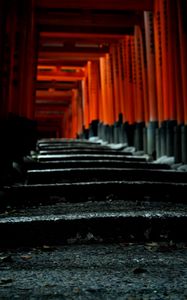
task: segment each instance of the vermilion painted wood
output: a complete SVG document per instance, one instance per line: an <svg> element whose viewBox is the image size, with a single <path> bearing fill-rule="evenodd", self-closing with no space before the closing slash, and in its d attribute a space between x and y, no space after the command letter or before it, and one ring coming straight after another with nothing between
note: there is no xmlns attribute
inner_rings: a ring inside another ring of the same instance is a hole
<svg viewBox="0 0 187 300"><path fill-rule="evenodd" d="M113 92L114 90L112 78L112 69L111 54L109 53L107 54L106 55L106 81L107 99L107 104L106 102L107 110L107 116L108 120L107 124L111 125L114 124L115 119L114 104L114 96Z"/></svg>
<svg viewBox="0 0 187 300"><path fill-rule="evenodd" d="M126 110L125 103L126 99L125 88L125 62L124 45L124 38L120 40L120 46L119 44L120 52L121 68L121 77L122 93L121 110L121 112L123 116L123 121L125 121L125 116Z"/></svg>
<svg viewBox="0 0 187 300"><path fill-rule="evenodd" d="M100 58L100 68L101 84L101 95L102 105L103 117L101 121L105 124L107 124L108 121L107 116L107 104L106 106L107 101L107 97L106 82L106 58L102 58L104 57Z"/></svg>
<svg viewBox="0 0 187 300"><path fill-rule="evenodd" d="M90 124L93 120L97 120L99 117L99 100L98 85L99 75L99 71L98 67L97 62L93 61L89 61L88 64L88 79L89 93L90 111Z"/></svg>
<svg viewBox="0 0 187 300"><path fill-rule="evenodd" d="M129 93L129 123L132 124L136 121L135 116L135 83L133 80L133 66L134 48L134 37L130 36L128 38L128 75Z"/></svg>
<svg viewBox="0 0 187 300"><path fill-rule="evenodd" d="M172 1L171 5L172 15L171 17L170 15L170 19L172 23L172 30L171 28L169 29L173 31L174 39L173 37L174 55L174 62L173 60L174 68L174 74L175 80L174 84L175 88L175 93L176 99L174 99L174 103L176 106L176 119L178 124L182 124L184 121L184 107L183 103L182 82L182 68L180 59L180 49L179 44L180 46L179 29L179 20L177 10L177 1ZM172 21L173 18L173 23Z"/></svg>
<svg viewBox="0 0 187 300"><path fill-rule="evenodd" d="M186 28L185 23L186 25L186 18L185 20L186 13L183 9L182 5L182 1L177 1L178 12L179 30L179 39L180 53L180 57L182 76L182 88L183 98L184 118L184 123L187 124L187 45Z"/></svg>
<svg viewBox="0 0 187 300"><path fill-rule="evenodd" d="M84 78L82 81L82 95L83 99L82 97L83 105L83 117L84 121L83 122L86 130L87 129L89 128L89 106L88 91L87 82L87 78Z"/></svg>
<svg viewBox="0 0 187 300"><path fill-rule="evenodd" d="M8 112L16 112L16 108L15 106L16 102L15 95L15 85L12 83L18 78L15 78L15 71L14 71L16 64L15 60L16 42L17 19L17 11L15 5L15 1L12 6L9 14L7 18L7 32L9 36L9 45L10 49L9 58L9 69L8 88L8 97L7 102Z"/></svg>
<svg viewBox="0 0 187 300"><path fill-rule="evenodd" d="M129 119L130 114L131 92L129 78L129 37L125 35L123 43L124 47L124 61L125 79L125 88L124 86L125 92L125 121L128 122L130 121L130 117Z"/></svg>
<svg viewBox="0 0 187 300"><path fill-rule="evenodd" d="M135 36L135 33L131 42L131 59L132 79L132 87L133 95L132 102L131 106L134 105L134 122L138 121L138 107L137 86L138 81L136 76L140 74L137 74L137 67L138 63L136 57L135 37Z"/></svg>
<svg viewBox="0 0 187 300"><path fill-rule="evenodd" d="M115 121L119 120L118 119L118 116L121 110L120 101L120 97L119 80L119 74L118 61L117 44L113 44L115 43L111 44L110 51L112 59L112 68L113 84L114 102L114 107Z"/></svg>
<svg viewBox="0 0 187 300"><path fill-rule="evenodd" d="M139 26L135 26L135 51L136 71L136 112L135 114L136 118L136 122L138 122L139 123L144 121L145 119L145 111L147 108L145 104L144 106L144 99L146 99L146 92L144 89L144 85L143 83L144 79L143 75L144 71L144 61L143 54L144 56L143 49L143 43L141 30Z"/></svg>
<svg viewBox="0 0 187 300"><path fill-rule="evenodd" d="M122 113L124 116L124 81L123 77L124 78L123 61L123 55L121 46L121 42L119 41L117 45L118 58L119 78L119 84L120 100L119 98L120 102L120 109L118 115L118 119L119 117L119 113Z"/></svg>
<svg viewBox="0 0 187 300"><path fill-rule="evenodd" d="M151 12L144 12L145 29L146 47L147 68L147 86L149 102L149 108L147 104L147 108L146 117L146 121L148 120L153 121L157 121L158 119L158 106L157 99L156 82L156 78L155 57L155 43L154 38L153 17L153 13Z"/></svg>
<svg viewBox="0 0 187 300"><path fill-rule="evenodd" d="M169 89L169 42L168 29L169 31L168 24L168 15L167 4L167 0L160 0L160 6L161 26L161 39L162 45L161 43L162 51L162 69L163 89L163 106L164 120L170 120L170 116Z"/></svg>
<svg viewBox="0 0 187 300"><path fill-rule="evenodd" d="M72 133L71 137L75 139L78 132L78 102L77 104L78 91L79 90L75 89L71 92L73 92L72 101Z"/></svg>
<svg viewBox="0 0 187 300"><path fill-rule="evenodd" d="M80 1L74 0L62 0L64 1L58 0L53 0L51 3L51 0L37 0L37 5L38 7L51 8L76 8L91 9L120 10L124 10L122 9L129 10L151 10L153 5L153 1L151 0L127 0L129 1L119 0L114 1L112 0L101 0L103 1L97 0L90 1L84 0L78 0Z"/></svg>
<svg viewBox="0 0 187 300"><path fill-rule="evenodd" d="M159 125L164 119L164 114L163 95L163 83L162 64L163 59L162 54L162 49L161 30L161 19L160 4L159 0L155 0L154 5L153 24L154 22L154 31L155 51L155 57L156 77L156 87L158 111L158 115Z"/></svg>
<svg viewBox="0 0 187 300"><path fill-rule="evenodd" d="M170 120L176 120L177 118L177 94L176 89L177 81L175 69L176 49L177 45L176 28L176 16L175 18L176 11L174 12L173 0L165 2L167 3L167 10L168 20L167 18L168 24L168 75L169 79L168 83L169 93L169 116Z"/></svg>

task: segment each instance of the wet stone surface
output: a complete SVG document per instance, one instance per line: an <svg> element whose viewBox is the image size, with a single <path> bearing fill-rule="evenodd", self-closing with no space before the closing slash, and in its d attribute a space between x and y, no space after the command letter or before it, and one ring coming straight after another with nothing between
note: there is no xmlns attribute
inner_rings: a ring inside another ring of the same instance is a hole
<svg viewBox="0 0 187 300"><path fill-rule="evenodd" d="M37 216L50 216L54 215L54 217L60 215L73 215L81 218L81 216L101 215L105 216L110 215L118 216L122 215L139 216L149 216L150 218L156 216L160 217L167 216L187 216L187 205L183 203L162 202L162 201L154 202L156 201L129 201L117 200L113 201L109 199L114 195L108 195L109 200L99 202L95 201L91 201L79 203L73 203L63 202L63 199L58 198L54 199L54 204L48 205L41 205L39 204L32 207L28 207L26 206L21 209L13 207L14 208L8 207L3 213L3 210L0 214L0 223L3 219L7 219L17 217L29 217L31 218ZM59 200L60 202L55 203L55 199L57 201Z"/></svg>
<svg viewBox="0 0 187 300"><path fill-rule="evenodd" d="M90 201L78 203L74 203L64 202L65 200L59 197L52 199L55 203L48 205L41 205L40 203L31 207L27 206L27 205L21 209L13 207L8 206L6 210L0 213L0 220L3 218L18 216L39 216L48 215L71 214L80 215L86 213L97 213L104 214L111 213L118 214L123 213L135 215L140 213L145 214L150 214L150 216L167 214L168 215L174 215L178 213L182 215L187 215L187 204L183 203L179 203L156 201L129 201L117 200L113 201L110 199L114 195L108 195L108 200L99 202L90 200Z"/></svg>
<svg viewBox="0 0 187 300"><path fill-rule="evenodd" d="M185 230L187 223L187 205L176 203L178 204L159 202L142 202L108 201L79 203L57 203L53 205L29 207L18 209L10 207L5 211L0 214L0 247L7 247L30 246L40 246L44 244L56 244L60 245L69 244L78 244L87 243L91 244L101 243L124 242L162 241L169 242L187 242Z"/></svg>
<svg viewBox="0 0 187 300"><path fill-rule="evenodd" d="M39 248L26 248L11 250L0 250L0 299L82 299L99 299L158 300L162 299L183 300L187 299L187 248L182 243L174 246L152 243L148 244L125 244L64 246L58 247L45 245Z"/></svg>

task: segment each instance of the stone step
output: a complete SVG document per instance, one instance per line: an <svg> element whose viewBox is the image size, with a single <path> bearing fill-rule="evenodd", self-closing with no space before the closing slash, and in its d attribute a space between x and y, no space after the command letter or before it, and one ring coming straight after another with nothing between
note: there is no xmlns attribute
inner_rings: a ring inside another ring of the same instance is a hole
<svg viewBox="0 0 187 300"><path fill-rule="evenodd" d="M55 169L31 170L27 170L26 183L28 184L47 183L72 182L107 181L121 181L119 180L128 181L144 181L159 182L157 181L166 182L187 183L187 172L182 172L171 170L162 170L142 169L120 168L107 168L101 167L99 168L77 168Z"/></svg>
<svg viewBox="0 0 187 300"><path fill-rule="evenodd" d="M101 146L105 146L107 145L102 145L101 142L93 142L88 140L70 139L60 139L56 138L58 139L50 139L42 140L38 140L36 144L38 148L39 147L57 146L64 146L68 145L77 146L85 146L85 147L89 146L93 146L93 147L97 146L97 147Z"/></svg>
<svg viewBox="0 0 187 300"><path fill-rule="evenodd" d="M51 143L37 144L37 149L40 150L53 150L60 149L58 150L67 149L106 149L104 150L109 149L111 148L106 145L102 145L93 143L77 143L79 142L74 143L70 143L66 142L68 143Z"/></svg>
<svg viewBox="0 0 187 300"><path fill-rule="evenodd" d="M58 138L54 137L56 138L44 138L38 139L37 143L55 143L59 142L60 143L64 142L67 143L67 142L69 143L73 142L74 143L78 142L79 144L79 142L82 143L92 143L94 142L87 139L83 139L69 138Z"/></svg>
<svg viewBox="0 0 187 300"><path fill-rule="evenodd" d="M40 150L38 151L38 155L47 155L64 154L87 154L91 155L92 154L115 155L120 155L131 156L132 154L132 152L130 152L123 150L124 151L108 149L96 148L87 148L77 149L71 148L68 148L64 149Z"/></svg>
<svg viewBox="0 0 187 300"><path fill-rule="evenodd" d="M49 246L44 244L40 247L30 247L14 249L1 249L2 263L1 261L0 294L2 300L14 299L47 300L73 299L86 300L106 299L111 300L115 299L120 300L164 300L168 299L173 300L187 300L187 294L186 280L187 272L187 249L185 243L177 243L171 242L134 243L98 244Z"/></svg>
<svg viewBox="0 0 187 300"><path fill-rule="evenodd" d="M114 160L101 160L103 159L97 160L66 160L46 161L38 162L34 160L30 159L28 159L25 163L25 169L55 169L76 168L96 168L100 167L107 168L107 167L112 168L124 168L145 169L171 169L171 166L167 164L161 163L148 162L148 161L144 162L140 161L136 162L132 161Z"/></svg>
<svg viewBox="0 0 187 300"><path fill-rule="evenodd" d="M37 160L42 162L44 161L48 161L65 160L63 161L72 160L113 160L117 161L121 160L126 161L140 162L144 162L148 161L147 156L143 156L127 155L126 153L122 152L119 154L115 154L117 155L111 154L61 154L41 155L37 155Z"/></svg>
<svg viewBox="0 0 187 300"><path fill-rule="evenodd" d="M146 202L128 202L118 201L116 202L106 201L101 203L90 202L79 204L62 203L54 205L38 207L34 208L10 211L0 215L0 247L23 246L35 246L40 245L76 243L82 244L87 243L130 242L161 241L187 241L187 237L184 230L187 226L187 205L182 204Z"/></svg>
<svg viewBox="0 0 187 300"><path fill-rule="evenodd" d="M74 203L90 201L90 200L94 201L117 200L122 200L126 201L131 200L135 201L145 200L161 202L162 201L169 201L179 203L181 202L186 203L187 183L162 182L140 181L102 181L98 182L93 182L63 183L31 184L20 184L8 186L4 186L2 193L4 195L0 205L1 209L9 205L16 207L27 205L37 205L41 203L45 204L50 203L52 204L58 201L65 202L70 202Z"/></svg>

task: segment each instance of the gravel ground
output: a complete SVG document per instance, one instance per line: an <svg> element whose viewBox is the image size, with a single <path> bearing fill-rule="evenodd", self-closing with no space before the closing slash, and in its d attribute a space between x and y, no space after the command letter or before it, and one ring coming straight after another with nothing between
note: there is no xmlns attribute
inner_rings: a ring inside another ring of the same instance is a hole
<svg viewBox="0 0 187 300"><path fill-rule="evenodd" d="M187 299L187 248L182 244L175 247L169 245L165 247L161 244L151 242L151 244L122 244L100 245L78 245L55 247L44 246L40 248L16 249L14 250L0 251L0 299L57 299L79 299L83 300L88 299L105 299L152 300L161 300L165 299L178 300L183 300Z"/></svg>

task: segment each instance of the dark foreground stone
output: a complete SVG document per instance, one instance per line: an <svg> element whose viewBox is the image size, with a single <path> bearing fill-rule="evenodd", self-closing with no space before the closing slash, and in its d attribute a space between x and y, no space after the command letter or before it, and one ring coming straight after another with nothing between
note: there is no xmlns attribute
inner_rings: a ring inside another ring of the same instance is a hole
<svg viewBox="0 0 187 300"><path fill-rule="evenodd" d="M115 160L87 160L89 159L81 160L64 160L47 161L39 162L28 157L29 158L25 158L25 168L26 170L37 169L51 169L64 168L62 169L69 168L90 168L103 167L108 168L106 167L115 168L124 168L145 169L159 169L164 170L164 169L168 170L171 169L171 166L167 164L162 164L150 162L135 162L131 161Z"/></svg>
<svg viewBox="0 0 187 300"><path fill-rule="evenodd" d="M146 162L148 157L142 156L129 155L125 153L121 153L119 154L57 154L41 155L37 155L37 160L40 162L62 160L62 161L67 160L111 160L120 161L118 160L137 162Z"/></svg>
<svg viewBox="0 0 187 300"><path fill-rule="evenodd" d="M17 207L24 205L32 205L40 203L46 204L49 203L55 203L56 200L64 202L64 201L73 203L84 202L91 200L100 202L108 199L115 200L122 200L126 201L131 200L149 200L150 202L155 201L159 202L162 201L169 201L178 203L182 202L186 203L187 187L187 183L159 182L137 181L110 181L98 182L93 182L64 183L38 184L22 184L10 186L5 186L3 189L3 196L0 203L0 209L4 209L4 205L9 205Z"/></svg>
<svg viewBox="0 0 187 300"><path fill-rule="evenodd" d="M142 244L127 244L123 243L103 245L88 245L50 246L44 245L34 248L25 248L13 250L1 250L0 257L0 297L2 300L17 299L41 300L45 299L52 300L72 299L87 300L105 299L110 300L159 300L163 299L178 300L187 300L187 249L185 245L181 243L177 244L157 243L153 242Z"/></svg>
<svg viewBox="0 0 187 300"><path fill-rule="evenodd" d="M46 244L89 243L130 242L142 242L155 240L158 241L182 241L187 242L187 238L185 232L185 228L187 228L187 205L183 204L148 202L139 202L107 201L99 203L92 202L72 204L70 203L58 203L55 205L34 207L29 209L28 207L19 210L17 209L6 211L0 215L0 247L21 246L34 246Z"/></svg>
<svg viewBox="0 0 187 300"><path fill-rule="evenodd" d="M102 167L95 167L93 168L85 168L53 169L49 169L49 168L41 170L30 170L27 172L26 181L28 184L39 183L51 183L68 182L72 182L107 181L116 181L120 180L127 181L142 181L159 182L157 181L166 182L170 182L187 183L187 172L182 172L171 170L145 169L123 168L114 168L110 167L106 168Z"/></svg>

